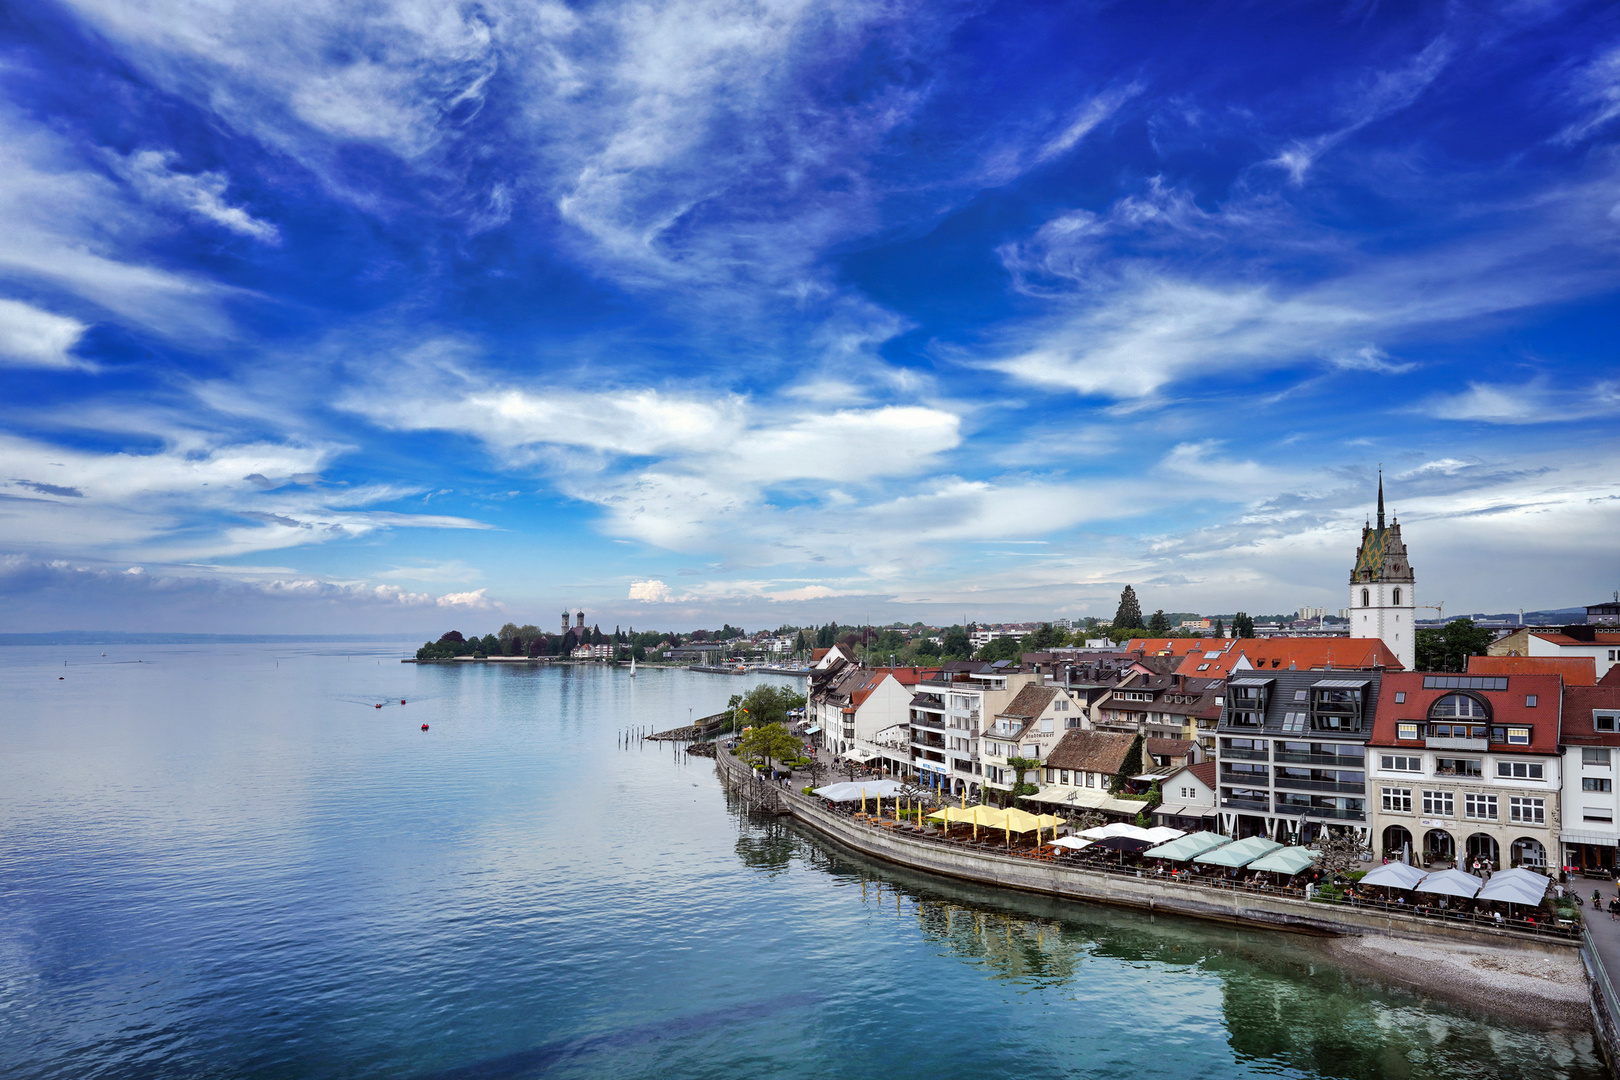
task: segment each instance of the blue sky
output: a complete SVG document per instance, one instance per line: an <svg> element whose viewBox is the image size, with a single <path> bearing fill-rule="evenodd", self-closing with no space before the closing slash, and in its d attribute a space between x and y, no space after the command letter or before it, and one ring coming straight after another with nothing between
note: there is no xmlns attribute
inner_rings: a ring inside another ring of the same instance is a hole
<svg viewBox="0 0 1620 1080"><path fill-rule="evenodd" d="M1150 609L1270 612L1339 604L1381 462L1417 568L1420 599L1459 611L1590 603L1620 585L1620 8L1598 3L1220 5L681 2L636 4L43 0L0 15L0 603L5 630L423 631L554 620L565 605L604 623L649 626L1108 615L1127 581Z"/></svg>

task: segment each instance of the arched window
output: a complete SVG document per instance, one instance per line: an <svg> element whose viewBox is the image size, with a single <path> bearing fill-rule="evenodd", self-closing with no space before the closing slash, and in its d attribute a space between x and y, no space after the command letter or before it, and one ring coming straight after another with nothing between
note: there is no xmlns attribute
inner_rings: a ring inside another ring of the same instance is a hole
<svg viewBox="0 0 1620 1080"><path fill-rule="evenodd" d="M1401 603L1401 589L1397 587L1393 591L1393 604L1398 607Z"/></svg>
<svg viewBox="0 0 1620 1080"><path fill-rule="evenodd" d="M1430 718L1484 720L1490 717L1484 702L1468 694L1454 693L1442 697L1430 708Z"/></svg>
<svg viewBox="0 0 1620 1080"><path fill-rule="evenodd" d="M1370 594L1368 589L1364 588L1361 591L1361 605L1364 607L1370 606Z"/></svg>

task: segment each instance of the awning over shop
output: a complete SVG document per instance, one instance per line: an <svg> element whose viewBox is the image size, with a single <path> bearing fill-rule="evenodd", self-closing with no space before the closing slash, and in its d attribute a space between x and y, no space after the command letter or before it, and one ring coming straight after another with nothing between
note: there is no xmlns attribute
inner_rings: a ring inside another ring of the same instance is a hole
<svg viewBox="0 0 1620 1080"><path fill-rule="evenodd" d="M1568 844L1582 844L1595 846L1620 847L1620 841L1616 837L1598 833L1591 833L1575 831L1564 831L1559 835L1562 842Z"/></svg>
<svg viewBox="0 0 1620 1080"><path fill-rule="evenodd" d="M1143 853L1149 857L1165 858L1177 861L1188 861L1204 853L1230 843L1229 838L1213 832L1196 832L1168 842Z"/></svg>
<svg viewBox="0 0 1620 1080"><path fill-rule="evenodd" d="M1216 814L1214 807L1188 804L1163 804L1152 813L1157 816L1202 819L1214 818Z"/></svg>
<svg viewBox="0 0 1620 1080"><path fill-rule="evenodd" d="M878 756L877 752L858 747L855 747L845 753L844 757L864 763Z"/></svg>
<svg viewBox="0 0 1620 1080"><path fill-rule="evenodd" d="M1243 867L1262 856L1282 848L1282 845L1263 836L1252 836L1220 847L1194 857L1194 861L1201 864L1238 868Z"/></svg>
<svg viewBox="0 0 1620 1080"><path fill-rule="evenodd" d="M820 732L823 729L818 725L814 725L804 729L804 733L808 735L812 735Z"/></svg>
<svg viewBox="0 0 1620 1080"><path fill-rule="evenodd" d="M1494 873L1477 895L1477 899L1527 905L1539 905L1552 882L1546 877L1521 867Z"/></svg>
<svg viewBox="0 0 1620 1080"><path fill-rule="evenodd" d="M1319 854L1303 847L1283 847L1261 857L1248 864L1247 869L1254 871L1261 871L1291 875L1300 873L1312 867Z"/></svg>

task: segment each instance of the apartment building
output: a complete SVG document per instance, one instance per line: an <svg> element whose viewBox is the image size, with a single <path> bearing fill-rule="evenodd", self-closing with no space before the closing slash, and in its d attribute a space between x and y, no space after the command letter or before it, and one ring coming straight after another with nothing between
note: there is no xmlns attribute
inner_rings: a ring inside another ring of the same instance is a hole
<svg viewBox="0 0 1620 1080"><path fill-rule="evenodd" d="M1599 686L1565 685L1561 715L1561 737L1563 764L1560 837L1563 853L1563 865L1579 868L1584 872L1610 874L1617 869L1616 851L1620 844L1620 794L1616 790L1617 773L1620 769L1620 667L1615 667Z"/></svg>
<svg viewBox="0 0 1620 1080"><path fill-rule="evenodd" d="M981 797L986 779L980 741L987 719L993 720L1026 684L1040 681L1040 675L1014 668L969 661L952 661L920 682L910 703L909 731L912 763L923 784L942 787L951 794Z"/></svg>
<svg viewBox="0 0 1620 1080"><path fill-rule="evenodd" d="M1563 757L1559 748L1563 686L1559 675L1489 676L1403 672L1384 675L1368 751L1373 793L1371 807L1374 850L1393 854L1410 848L1414 858L1428 864L1459 861L1471 868L1475 860L1500 868L1516 866L1546 867L1560 852L1560 798Z"/></svg>

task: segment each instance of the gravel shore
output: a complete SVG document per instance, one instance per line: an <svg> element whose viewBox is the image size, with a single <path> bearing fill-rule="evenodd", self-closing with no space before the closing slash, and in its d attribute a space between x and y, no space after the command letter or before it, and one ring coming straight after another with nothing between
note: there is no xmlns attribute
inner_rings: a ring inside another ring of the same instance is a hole
<svg viewBox="0 0 1620 1080"><path fill-rule="evenodd" d="M1336 938L1323 943L1325 948L1337 960L1434 997L1450 1000L1540 1027L1589 1030L1592 1023L1585 971L1576 949L1555 953L1443 942L1421 942L1384 937L1364 936Z"/></svg>

